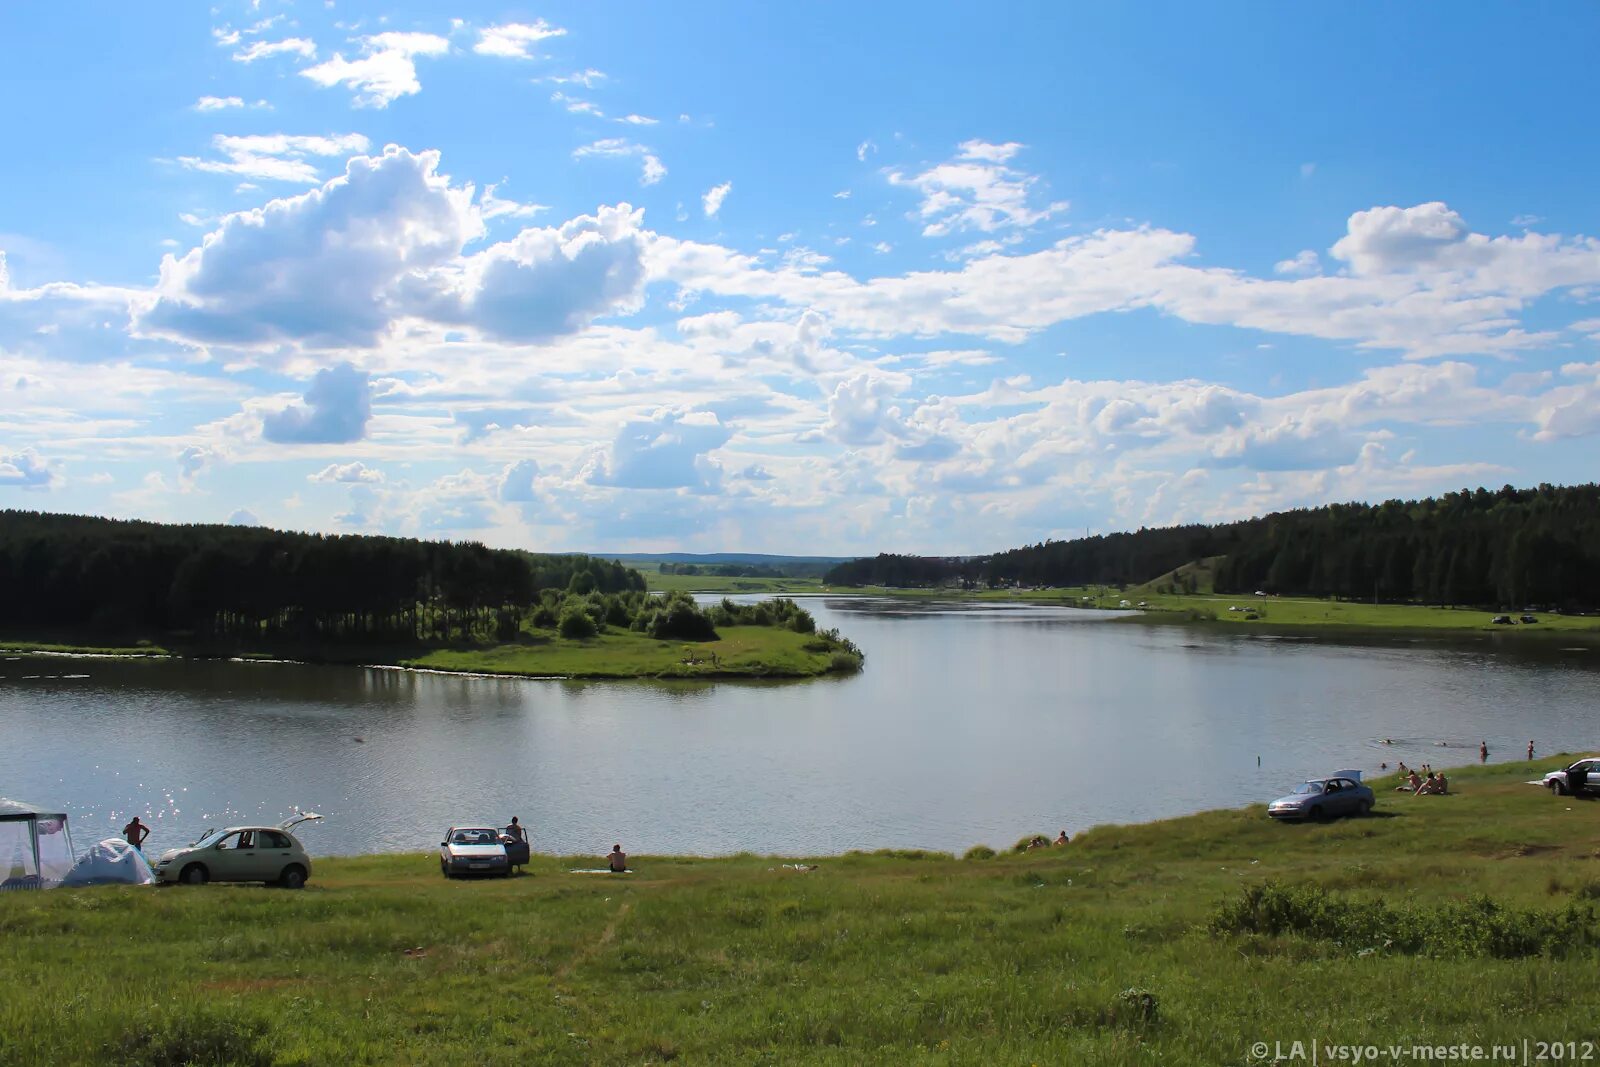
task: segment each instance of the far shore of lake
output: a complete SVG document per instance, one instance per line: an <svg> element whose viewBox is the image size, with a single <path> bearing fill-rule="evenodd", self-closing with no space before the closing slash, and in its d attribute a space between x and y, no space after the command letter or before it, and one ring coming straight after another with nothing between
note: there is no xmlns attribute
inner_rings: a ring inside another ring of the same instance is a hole
<svg viewBox="0 0 1600 1067"><path fill-rule="evenodd" d="M774 593L790 596L881 597L928 601L975 601L1034 604L1129 612L1119 622L1150 624L1211 625L1261 630L1286 629L1304 632L1406 632L1465 635L1491 633L1509 638L1600 640L1600 615L1566 615L1536 610L1530 612L1469 607L1375 603L1308 597L1243 594L1160 594L1136 590L1118 591L1109 586L975 589L936 587L828 586L815 579L774 579L702 578L670 574L670 588L700 595ZM646 577L654 591L662 576L649 572ZM1525 613L1538 620L1532 624L1519 621ZM1494 623L1495 616L1508 616L1510 623Z"/></svg>

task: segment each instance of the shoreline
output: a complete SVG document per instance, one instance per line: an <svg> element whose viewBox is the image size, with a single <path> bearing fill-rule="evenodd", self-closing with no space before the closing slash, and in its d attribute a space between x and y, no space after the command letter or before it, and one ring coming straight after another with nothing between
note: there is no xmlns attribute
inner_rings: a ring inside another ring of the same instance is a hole
<svg viewBox="0 0 1600 1067"><path fill-rule="evenodd" d="M1071 833L1069 845L1027 849L1020 845L1033 836L1053 837L1042 828L1019 834L1016 845L973 843L961 851L916 845L862 846L834 852L760 852L747 849L725 852L629 852L632 861L688 866L743 861L815 864L886 857L966 863L999 857L1034 855L1065 855L1075 847L1126 834L1174 831L1192 823L1258 817L1263 824L1279 825L1266 815L1271 798L1227 806L1209 808L1137 821L1096 823ZM1600 744L1592 752L1566 751L1537 756L1532 762L1513 758L1490 763L1475 762L1432 768L1450 778L1453 796L1461 795L1456 785L1489 779L1510 779L1538 794L1537 780L1550 770L1560 769L1585 756L1600 753ZM433 861L436 852L425 849L311 854L314 862ZM1386 805L1410 803L1414 796L1398 794L1402 776L1392 769L1362 776L1362 783L1372 788L1378 801L1377 816L1383 819ZM601 854L530 850L533 862L561 865L599 860ZM1514 767L1526 767L1527 781L1510 772ZM1361 818L1341 818L1335 824L1360 824ZM1298 783L1287 777L1279 783L1285 790ZM538 824L526 823L536 838ZM1563 803L1572 803L1572 797L1562 796Z"/></svg>
<svg viewBox="0 0 1600 1067"><path fill-rule="evenodd" d="M1298 824L1271 821L1261 804L1082 831L1068 845L1021 852L972 847L963 855L907 849L811 856L676 857L633 852L626 877L572 874L596 866L597 853L533 856L520 877L446 880L429 852L322 857L311 833L312 876L301 891L246 885L93 888L0 894L12 984L0 1046L9 1062L185 1063L199 1047L236 1063L628 1062L1021 1063L1267 1063L1250 1049L1292 1038L1426 1046L1589 1040L1600 984L1593 800L1558 798L1526 784L1565 758L1450 768L1451 795L1413 798L1392 793L1393 776L1369 780L1379 799L1372 815ZM60 1025L61 1004L73 1005L74 1026Z"/></svg>
<svg viewBox="0 0 1600 1067"><path fill-rule="evenodd" d="M711 642L665 641L613 633L582 641L545 641L473 647L405 648L406 655L383 655L372 645L356 645L325 655L309 654L303 647L276 653L256 653L229 648L98 645L0 638L0 659L29 657L92 660L175 660L272 665L337 666L427 674L550 681L796 681L851 676L860 671L837 668L832 649L810 650L817 638L775 627L724 627L724 635ZM573 669L551 669L544 661L553 661ZM678 658L686 648L693 659Z"/></svg>
<svg viewBox="0 0 1600 1067"><path fill-rule="evenodd" d="M1536 642L1563 639L1600 646L1600 615L1572 616L1540 612L1538 624L1496 625L1489 621L1496 615L1520 616L1521 612L1462 607L1440 607L1412 604L1381 604L1303 597L1273 597L1260 600L1249 594L1231 598L1215 594L1172 595L1131 593L1094 597L1094 603L1084 603L1089 589L1073 587L1015 590L865 587L818 587L781 594L797 599L820 597L899 600L903 601L1032 605L1124 613L1106 621L1124 624L1187 626L1246 632L1370 636L1410 634L1433 637L1467 637ZM755 594L685 588L692 595L703 596ZM1147 607L1121 607L1123 599L1147 603ZM1242 610L1229 614L1227 606L1237 606ZM1244 617L1254 610L1260 618Z"/></svg>

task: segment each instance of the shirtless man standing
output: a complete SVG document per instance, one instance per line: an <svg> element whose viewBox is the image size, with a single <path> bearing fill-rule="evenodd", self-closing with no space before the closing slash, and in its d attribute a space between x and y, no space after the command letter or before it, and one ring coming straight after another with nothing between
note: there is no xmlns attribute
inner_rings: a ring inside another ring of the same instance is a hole
<svg viewBox="0 0 1600 1067"><path fill-rule="evenodd" d="M142 845L151 832L148 826L141 823L139 818L135 816L130 823L123 828L123 834L128 843L137 850L142 850Z"/></svg>

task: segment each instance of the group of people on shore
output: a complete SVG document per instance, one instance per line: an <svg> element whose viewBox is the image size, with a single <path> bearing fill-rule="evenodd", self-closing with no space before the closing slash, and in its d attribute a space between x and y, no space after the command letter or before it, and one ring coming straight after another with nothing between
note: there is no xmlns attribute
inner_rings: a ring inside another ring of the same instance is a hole
<svg viewBox="0 0 1600 1067"><path fill-rule="evenodd" d="M1030 839L1026 847L1029 851L1037 849L1058 846L1065 846L1070 842L1066 830L1062 829L1055 840L1051 841L1044 835L1036 835Z"/></svg>
<svg viewBox="0 0 1600 1067"><path fill-rule="evenodd" d="M1405 778L1404 782L1395 789L1400 792L1409 792L1414 795L1444 795L1448 793L1448 780L1443 772L1434 772L1429 764L1425 764L1420 768L1408 768L1402 760L1397 769Z"/></svg>

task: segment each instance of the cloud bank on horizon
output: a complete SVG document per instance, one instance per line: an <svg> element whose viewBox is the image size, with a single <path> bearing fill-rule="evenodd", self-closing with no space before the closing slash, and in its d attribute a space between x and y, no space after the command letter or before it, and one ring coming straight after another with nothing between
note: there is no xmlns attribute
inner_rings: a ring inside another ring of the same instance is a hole
<svg viewBox="0 0 1600 1067"><path fill-rule="evenodd" d="M494 21L477 12L263 1L151 18L116 12L87 29L64 12L17 10L0 17L0 62L41 102L12 135L16 164L0 177L0 507L456 538L540 549L975 552L1117 528L1228 518L1326 501L1420 495L1482 484L1591 481L1600 420L1600 238L1583 108L1600 79L1575 51L1600 19L1578 8L1518 19L1545 51L1501 55L1492 80L1474 66L1510 14L1459 11L1442 31L1427 8L1339 12L1313 33L1287 12L1237 11L1251 33L1202 12L1141 23L1135 11L1065 12L959 34L886 7L854 17L853 43L819 52L845 8L771 12L758 22L698 6L657 12L552 8ZM1328 92L1360 71L1361 91Z"/></svg>

